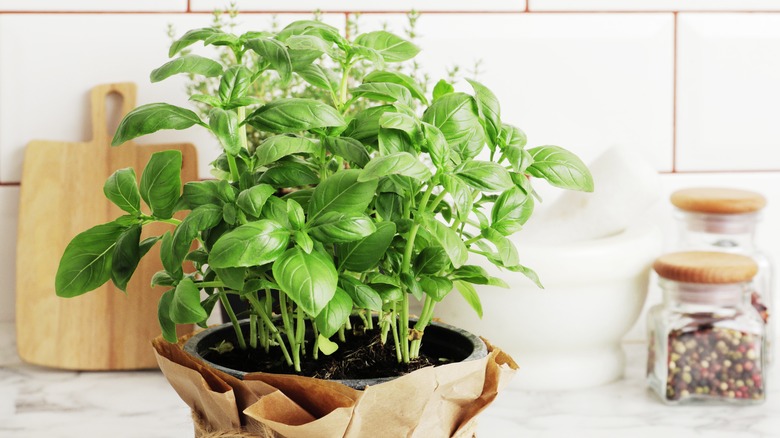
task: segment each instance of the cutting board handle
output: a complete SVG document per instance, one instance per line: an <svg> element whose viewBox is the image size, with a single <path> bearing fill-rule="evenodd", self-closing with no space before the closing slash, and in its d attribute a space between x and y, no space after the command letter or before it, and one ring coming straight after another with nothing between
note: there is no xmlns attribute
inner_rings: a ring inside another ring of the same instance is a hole
<svg viewBox="0 0 780 438"><path fill-rule="evenodd" d="M137 87L135 83L127 82L125 83L118 83L98 85L92 89L91 94L92 128L93 133L92 140L102 144L109 142L113 138L114 132L109 132L108 125L107 97L115 92L121 99L121 112L119 115L120 120L130 111L135 108Z"/></svg>

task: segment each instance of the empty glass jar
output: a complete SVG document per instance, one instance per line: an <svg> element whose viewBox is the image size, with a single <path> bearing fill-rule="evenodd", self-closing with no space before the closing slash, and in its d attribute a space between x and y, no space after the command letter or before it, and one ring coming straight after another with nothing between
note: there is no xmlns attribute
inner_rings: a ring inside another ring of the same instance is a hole
<svg viewBox="0 0 780 438"><path fill-rule="evenodd" d="M653 264L664 293L663 303L652 307L648 315L649 345L647 374L648 384L666 404L675 404L689 402L720 402L749 404L761 402L765 399L765 356L764 341L766 329L763 319L750 300L753 290L751 282L759 268L751 258L741 255L711 252L681 252L664 255Z"/></svg>

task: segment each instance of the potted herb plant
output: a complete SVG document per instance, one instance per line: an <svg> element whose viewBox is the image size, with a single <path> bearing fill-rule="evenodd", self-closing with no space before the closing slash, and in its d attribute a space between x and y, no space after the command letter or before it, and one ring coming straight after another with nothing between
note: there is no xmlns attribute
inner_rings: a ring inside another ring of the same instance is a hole
<svg viewBox="0 0 780 438"><path fill-rule="evenodd" d="M413 44L387 31L368 32L348 41L334 28L317 21L298 21L275 33L251 31L238 36L213 27L189 31L171 45L169 56L176 57L150 74L153 83L183 72L219 79L218 93L191 95L191 100L210 106L206 117L167 103L146 104L130 112L118 126L112 145L163 129L184 129L197 125L212 132L225 150L212 164L216 179L188 183L180 190L181 155L175 150L154 154L137 182L134 169L118 169L105 184L105 195L128 214L77 235L65 250L55 282L58 296L78 296L110 280L119 284L131 276L140 258L159 241L164 269L153 276L151 285L168 288L160 300L158 316L164 340L155 341L160 365L177 391L196 412L200 433L241 430L246 433L292 436L356 436L383 428L392 436L450 436L460 431L495 396L502 371L512 360L477 339L432 323L434 305L455 289L481 315L481 305L472 284L506 285L467 260L474 253L503 268L523 273L538 282L533 271L521 265L517 251L506 236L519 230L533 209L532 175L567 189L592 190L591 174L577 157L555 145L526 149L525 133L501 121L498 99L488 88L471 80L472 94L457 92L443 80L434 88L430 102L415 79L386 67L413 58L420 50ZM281 98L264 102L248 95L250 85L271 70L284 82L296 75L327 94L328 99ZM204 324L218 301L226 308L231 323L199 333L185 344L176 335L176 324ZM228 63L192 54L174 56L195 43L228 47L233 55ZM161 221L176 227L163 235L139 241L142 226ZM246 299L252 312L241 322L230 309L229 294ZM247 143L247 125L269 136L257 145ZM410 301L423 303L418 318L410 316ZM387 383L352 379L403 376ZM349 73L358 66L365 74L352 84ZM337 379L347 384L310 378L303 375ZM171 216L181 210L189 211L181 221ZM480 349L484 357L462 362Z"/></svg>

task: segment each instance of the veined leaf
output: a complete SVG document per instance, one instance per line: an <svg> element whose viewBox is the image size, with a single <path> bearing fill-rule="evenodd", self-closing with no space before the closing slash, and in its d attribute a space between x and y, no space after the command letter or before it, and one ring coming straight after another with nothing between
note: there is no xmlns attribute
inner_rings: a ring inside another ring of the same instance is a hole
<svg viewBox="0 0 780 438"><path fill-rule="evenodd" d="M178 324L188 324L197 323L206 319L208 315L201 305L200 300L200 292L191 279L185 277L175 288L170 305L169 314L171 321Z"/></svg>
<svg viewBox="0 0 780 438"><path fill-rule="evenodd" d="M381 55L385 62L401 62L412 58L418 54L420 50L416 45L397 36L389 32L383 31L375 31L359 35L355 40L355 44L375 50Z"/></svg>
<svg viewBox="0 0 780 438"><path fill-rule="evenodd" d="M220 81L218 92L219 97L224 105L228 105L232 102L245 97L252 82L252 73L248 68L239 65L228 68L224 73Z"/></svg>
<svg viewBox="0 0 780 438"><path fill-rule="evenodd" d="M541 146L527 150L533 158L533 163L528 167L527 172L536 177L546 179L551 185L566 189L592 192L594 188L593 180L589 170L581 160L574 154L564 149L557 146Z"/></svg>
<svg viewBox="0 0 780 438"><path fill-rule="evenodd" d="M211 59L192 54L188 54L175 59L168 62L162 66L152 71L150 75L150 79L152 83L158 82L176 74L183 73L196 74L208 77L214 77L222 74L223 68L221 64Z"/></svg>
<svg viewBox="0 0 780 438"><path fill-rule="evenodd" d="M361 142L355 139L347 137L325 137L322 143L328 151L347 160L356 164L360 167L364 167L369 162L370 157L366 148Z"/></svg>
<svg viewBox="0 0 780 438"><path fill-rule="evenodd" d="M118 126L112 142L112 146L118 146L132 139L165 129L183 130L196 124L207 127L193 111L165 103L152 103L137 107L126 115Z"/></svg>
<svg viewBox="0 0 780 438"><path fill-rule="evenodd" d="M501 194L494 204L491 211L491 227L503 235L509 235L519 231L532 214L534 206L533 198L527 195L518 187L513 187Z"/></svg>
<svg viewBox="0 0 780 438"><path fill-rule="evenodd" d="M514 184L508 171L502 166L493 162L473 160L465 163L456 174L460 179L470 186L478 190L485 192L493 192L506 190L514 186Z"/></svg>
<svg viewBox="0 0 780 438"><path fill-rule="evenodd" d="M321 242L326 243L342 243L355 241L368 236L375 232L376 228L371 218L362 213L345 213L332 211L323 214L319 216L307 226L307 230L310 235Z"/></svg>
<svg viewBox="0 0 780 438"><path fill-rule="evenodd" d="M367 271L376 265L386 252L396 233L396 225L392 222L381 222L376 224L376 231L372 234L360 240L336 246L336 252L339 262L339 269L343 268L357 272Z"/></svg>
<svg viewBox="0 0 780 438"><path fill-rule="evenodd" d="M255 156L257 160L257 165L260 166L275 162L281 158L289 155L306 153L311 154L317 152L318 146L309 139L302 137L282 135L277 135L266 139L259 145L255 151Z"/></svg>
<svg viewBox="0 0 780 438"><path fill-rule="evenodd" d="M334 108L322 102L310 99L294 98L286 98L273 101L259 108L248 116L246 122L259 130L277 133L293 133L317 128L346 126L346 123L338 111Z"/></svg>
<svg viewBox="0 0 780 438"><path fill-rule="evenodd" d="M351 298L355 306L361 309L366 309L376 311L382 311L382 299L378 293L371 287L347 275L343 275L339 277L339 285Z"/></svg>
<svg viewBox="0 0 780 438"><path fill-rule="evenodd" d="M458 234L447 226L435 219L426 219L423 224L424 228L430 233L439 246L443 248L449 257L454 267L457 268L465 264L468 258L468 250Z"/></svg>
<svg viewBox="0 0 780 438"><path fill-rule="evenodd" d="M278 72L283 83L287 83L291 79L292 71L292 66L291 59L286 47L282 42L269 38L259 38L246 41L246 46L261 56L263 60L267 61L274 70Z"/></svg>
<svg viewBox="0 0 780 438"><path fill-rule="evenodd" d="M238 155L242 147L239 135L239 125L237 113L232 110L226 110L219 108L212 108L209 112L209 125L211 130L218 139L227 153L234 156Z"/></svg>
<svg viewBox="0 0 780 438"><path fill-rule="evenodd" d="M390 71L373 71L366 76L363 80L363 83L386 82L398 84L403 86L408 89L412 96L426 105L429 104L422 89L415 80L411 77L402 73Z"/></svg>
<svg viewBox="0 0 780 438"><path fill-rule="evenodd" d="M273 263L273 274L282 292L286 294L307 314L312 317L318 316L331 300L336 292L338 276L332 261L329 257L317 251L308 254L299 248L293 248L288 250Z"/></svg>
<svg viewBox="0 0 780 438"><path fill-rule="evenodd" d="M336 173L317 186L314 191L309 206L309 220L314 220L317 216L330 211L347 212L364 212L373 199L376 191L377 184L376 180L361 182L359 178L362 170L350 169Z"/></svg>
<svg viewBox="0 0 780 438"><path fill-rule="evenodd" d="M61 297L72 297L80 295L99 287L111 278L113 252L118 239L128 227L111 222L94 227L77 235L67 246L61 259L55 279L55 286L56 294Z"/></svg>
<svg viewBox="0 0 780 438"><path fill-rule="evenodd" d="M171 251L171 255L176 265L181 265L190 249L193 241L197 236L199 232L212 228L218 225L222 219L223 215L223 208L218 205L204 205L196 208L189 213L175 229L173 236Z"/></svg>
<svg viewBox="0 0 780 438"><path fill-rule="evenodd" d="M404 86L392 83L387 83L377 82L375 83L365 83L351 90L352 95L358 97L363 97L371 100L388 102L392 103L399 102L407 105L411 105L411 92Z"/></svg>
<svg viewBox="0 0 780 438"><path fill-rule="evenodd" d="M473 80L467 79L467 80L474 90L479 115L483 118L489 146L493 151L497 143L497 138L502 127L500 117L500 105L498 100L494 93L486 87L478 82Z"/></svg>
<svg viewBox="0 0 780 438"><path fill-rule="evenodd" d="M477 314L481 320L483 315L483 311L481 301L475 289L471 284L461 281L455 281L454 283L457 289L461 295Z"/></svg>
<svg viewBox="0 0 780 438"><path fill-rule="evenodd" d="M428 167L411 154L406 152L400 152L372 159L365 167L363 171L359 176L358 181L367 181L389 175L401 175L410 177L421 181L425 181L431 178L432 174Z"/></svg>
<svg viewBox="0 0 780 438"><path fill-rule="evenodd" d="M173 298L174 294L174 290L169 290L162 294L158 303L158 320L162 334L165 340L171 343L175 343L178 342L178 338L176 330L176 323L173 322L170 316Z"/></svg>
<svg viewBox="0 0 780 438"><path fill-rule="evenodd" d="M117 240L112 257L112 263L111 278L114 284L122 291L126 291L126 287L137 267L142 256L140 247L141 225L137 224L132 226L122 233Z"/></svg>
<svg viewBox="0 0 780 438"><path fill-rule="evenodd" d="M477 156L483 148L485 143L485 132L480 122L475 100L469 95L462 93L450 93L439 98L426 110L423 116L423 121L435 126L441 130L450 145L459 155L464 160Z"/></svg>
<svg viewBox="0 0 780 438"><path fill-rule="evenodd" d="M130 213L136 213L140 211L140 193L137 186L136 175L134 169L130 167L118 170L110 176L104 185L103 190L106 197L123 210Z"/></svg>
<svg viewBox="0 0 780 438"><path fill-rule="evenodd" d="M345 324L351 313L353 305L351 297L343 290L337 288L333 296L322 311L316 316L315 323L321 335L328 337L333 335Z"/></svg>
<svg viewBox="0 0 780 438"><path fill-rule="evenodd" d="M290 233L282 225L270 220L261 220L243 225L221 236L215 243L209 256L209 263L211 267L220 268L257 266L269 263L277 259L286 249L289 242Z"/></svg>
<svg viewBox="0 0 780 438"><path fill-rule="evenodd" d="M153 153L141 176L140 187L140 194L145 203L150 207L154 216L164 219L171 218L181 193L181 178L182 156L181 152L177 150L170 150Z"/></svg>
<svg viewBox="0 0 780 438"><path fill-rule="evenodd" d="M168 56L172 57L185 48L199 41L203 41L215 34L223 32L221 30L214 28L202 28L198 29L194 29L187 32L172 44L169 51Z"/></svg>

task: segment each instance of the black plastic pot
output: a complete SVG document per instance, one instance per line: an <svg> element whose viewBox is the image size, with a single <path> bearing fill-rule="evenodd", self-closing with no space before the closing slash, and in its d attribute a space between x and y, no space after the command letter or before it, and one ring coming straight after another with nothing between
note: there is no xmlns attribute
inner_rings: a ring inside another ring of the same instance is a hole
<svg viewBox="0 0 780 438"><path fill-rule="evenodd" d="M435 352L437 357L446 357L451 362L460 362L480 359L486 357L488 352L486 345L478 336L456 327L433 321L425 330L421 352ZM243 379L247 372L224 367L210 361L204 357L211 349L222 341L236 342L235 332L230 322L201 331L189 339L184 346L185 351L207 363L214 368L240 379ZM361 390L370 385L374 385L394 379L398 377L382 377L369 379L350 379L334 380L352 388ZM249 320L241 320L242 329L249 324ZM248 327L244 331L248 333Z"/></svg>

